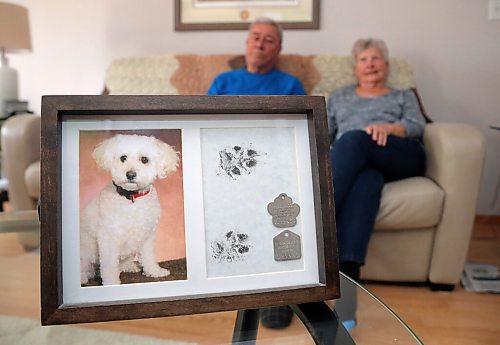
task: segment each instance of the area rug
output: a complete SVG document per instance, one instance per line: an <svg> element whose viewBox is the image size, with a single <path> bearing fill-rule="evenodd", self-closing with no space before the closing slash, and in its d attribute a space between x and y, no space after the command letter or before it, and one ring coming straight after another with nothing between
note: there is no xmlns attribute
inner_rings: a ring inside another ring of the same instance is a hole
<svg viewBox="0 0 500 345"><path fill-rule="evenodd" d="M68 344L77 345L126 345L130 344L139 345L197 345L194 343L182 342L170 340L166 340L115 332L91 330L72 326L47 326L41 327L39 321L32 319L0 315L0 345L64 345Z"/></svg>

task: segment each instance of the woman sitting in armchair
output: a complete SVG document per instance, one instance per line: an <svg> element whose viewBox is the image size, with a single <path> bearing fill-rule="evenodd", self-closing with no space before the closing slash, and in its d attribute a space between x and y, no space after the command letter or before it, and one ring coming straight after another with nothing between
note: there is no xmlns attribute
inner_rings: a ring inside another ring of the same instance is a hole
<svg viewBox="0 0 500 345"><path fill-rule="evenodd" d="M353 47L354 72L359 84L340 89L329 96L328 107L329 130L332 142L331 154L340 264L340 270L355 280L359 279L360 266L364 264L369 240L372 233L380 202L381 194L384 183L409 177L423 175L425 168L425 154L422 143L422 139L425 122L415 95L412 90L395 90L385 85L389 69L387 46L382 40L369 38L356 41Z"/></svg>

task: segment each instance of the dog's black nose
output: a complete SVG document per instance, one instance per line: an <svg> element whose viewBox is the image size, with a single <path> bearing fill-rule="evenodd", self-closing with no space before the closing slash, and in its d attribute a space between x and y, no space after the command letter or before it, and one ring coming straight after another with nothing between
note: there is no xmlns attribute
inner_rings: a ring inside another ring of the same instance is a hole
<svg viewBox="0 0 500 345"><path fill-rule="evenodd" d="M134 179L136 176L137 175L136 172L132 171L128 171L126 174L127 179L130 181L134 180Z"/></svg>

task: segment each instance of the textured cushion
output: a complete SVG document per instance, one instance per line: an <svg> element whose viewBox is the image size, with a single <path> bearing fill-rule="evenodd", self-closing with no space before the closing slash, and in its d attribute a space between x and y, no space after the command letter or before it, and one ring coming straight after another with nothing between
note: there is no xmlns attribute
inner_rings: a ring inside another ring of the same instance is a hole
<svg viewBox="0 0 500 345"><path fill-rule="evenodd" d="M186 54L171 55L128 58L117 59L112 62L107 71L105 84L108 94L148 94L152 95L167 94L177 94L188 95L205 94L215 76L222 72L245 66L242 54L214 54L208 55ZM321 95L326 97L333 91L343 86L354 84L352 57L329 54L308 55L284 54L278 59L277 68L298 77L302 82L307 93L311 95ZM390 58L390 73L388 77L388 85L397 89L406 89L416 87L411 66L405 59L397 58Z"/></svg>
<svg viewBox="0 0 500 345"><path fill-rule="evenodd" d="M165 56L130 58L125 58L114 60L107 71L105 84L109 94L132 94L137 95L146 94L150 95L167 94L177 94L176 89L170 84L170 79L173 74L179 67L179 61L172 55Z"/></svg>
<svg viewBox="0 0 500 345"><path fill-rule="evenodd" d="M414 177L385 184L382 195L381 203L375 226L375 230L393 230L410 229L429 228L437 225L440 219L442 213L445 194L443 190L439 187L430 179L423 177Z"/></svg>

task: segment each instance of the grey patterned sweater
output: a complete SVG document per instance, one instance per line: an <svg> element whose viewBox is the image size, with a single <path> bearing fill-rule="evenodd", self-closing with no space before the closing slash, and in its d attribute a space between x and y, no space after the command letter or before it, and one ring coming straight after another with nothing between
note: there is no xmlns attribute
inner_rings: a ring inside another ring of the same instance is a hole
<svg viewBox="0 0 500 345"><path fill-rule="evenodd" d="M353 130L362 130L371 124L378 123L394 123L402 125L406 130L406 137L411 138L422 139L425 124L425 120L420 110L418 102L414 93L410 90L392 90L385 95L377 97L362 97L357 95L355 91L356 85L342 88L331 94L328 100L327 107L329 130L331 142L339 138L348 131Z"/></svg>

